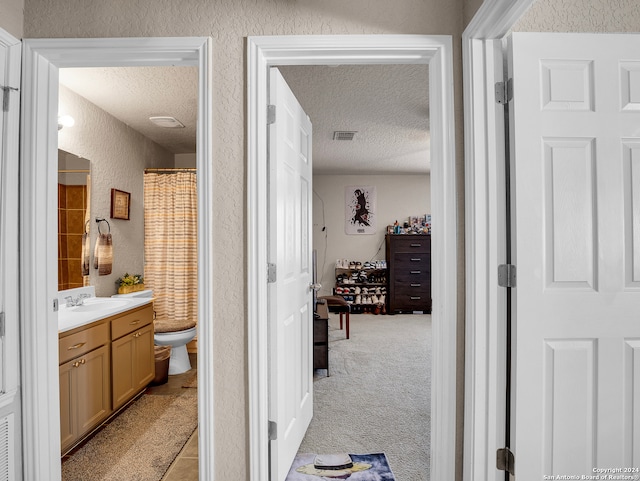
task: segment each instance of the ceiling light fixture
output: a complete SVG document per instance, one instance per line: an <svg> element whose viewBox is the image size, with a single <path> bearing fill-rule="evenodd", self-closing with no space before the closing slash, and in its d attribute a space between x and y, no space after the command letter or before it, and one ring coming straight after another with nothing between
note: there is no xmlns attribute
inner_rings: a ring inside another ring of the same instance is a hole
<svg viewBox="0 0 640 481"><path fill-rule="evenodd" d="M148 118L153 123L161 127L166 128L183 128L186 126L173 117L169 116L153 116Z"/></svg>
<svg viewBox="0 0 640 481"><path fill-rule="evenodd" d="M334 131L333 140L344 140L349 141L353 140L355 135L358 131Z"/></svg>
<svg viewBox="0 0 640 481"><path fill-rule="evenodd" d="M72 127L75 123L75 122L74 118L69 115L63 115L58 117L58 130L60 130L64 127Z"/></svg>

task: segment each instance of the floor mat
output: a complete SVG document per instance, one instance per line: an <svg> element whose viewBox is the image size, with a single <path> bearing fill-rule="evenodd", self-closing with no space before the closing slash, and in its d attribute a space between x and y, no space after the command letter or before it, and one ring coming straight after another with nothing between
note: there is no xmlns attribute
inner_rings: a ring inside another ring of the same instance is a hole
<svg viewBox="0 0 640 481"><path fill-rule="evenodd" d="M337 470L319 470L314 468L314 461L317 454L301 454L297 455L287 476L286 481L317 481L325 479L347 479L350 481L396 481L384 453L376 453L374 454L349 454L353 462L353 467L349 469Z"/></svg>

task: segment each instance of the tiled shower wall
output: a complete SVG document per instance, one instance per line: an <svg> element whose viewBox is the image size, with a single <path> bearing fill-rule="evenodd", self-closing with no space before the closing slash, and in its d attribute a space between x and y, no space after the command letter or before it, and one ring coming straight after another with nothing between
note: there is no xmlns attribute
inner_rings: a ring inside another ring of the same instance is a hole
<svg viewBox="0 0 640 481"><path fill-rule="evenodd" d="M83 185L68 185L58 184L58 198L59 202L58 209L58 291L83 286L82 265L82 236L85 231L85 214L87 203L87 188Z"/></svg>

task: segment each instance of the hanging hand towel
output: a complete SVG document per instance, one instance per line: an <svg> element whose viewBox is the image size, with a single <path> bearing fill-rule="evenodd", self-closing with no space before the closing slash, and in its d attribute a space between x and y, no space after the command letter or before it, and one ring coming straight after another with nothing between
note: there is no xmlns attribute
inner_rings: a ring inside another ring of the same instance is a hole
<svg viewBox="0 0 640 481"><path fill-rule="evenodd" d="M113 254L112 243L112 237L110 233L106 234L99 234L96 243L94 255L94 268L98 269L98 275L109 275L112 271Z"/></svg>
<svg viewBox="0 0 640 481"><path fill-rule="evenodd" d="M87 277L90 273L89 271L90 269L90 234L86 232L82 235L82 275Z"/></svg>

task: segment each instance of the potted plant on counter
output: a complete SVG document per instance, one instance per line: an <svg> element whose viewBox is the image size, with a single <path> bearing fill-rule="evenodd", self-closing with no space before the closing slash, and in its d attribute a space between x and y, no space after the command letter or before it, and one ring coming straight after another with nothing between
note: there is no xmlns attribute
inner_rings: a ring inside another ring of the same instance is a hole
<svg viewBox="0 0 640 481"><path fill-rule="evenodd" d="M134 275L130 275L126 272L122 277L117 280L116 283L118 286L118 294L125 294L133 292L140 291L145 289L143 276L138 274Z"/></svg>

